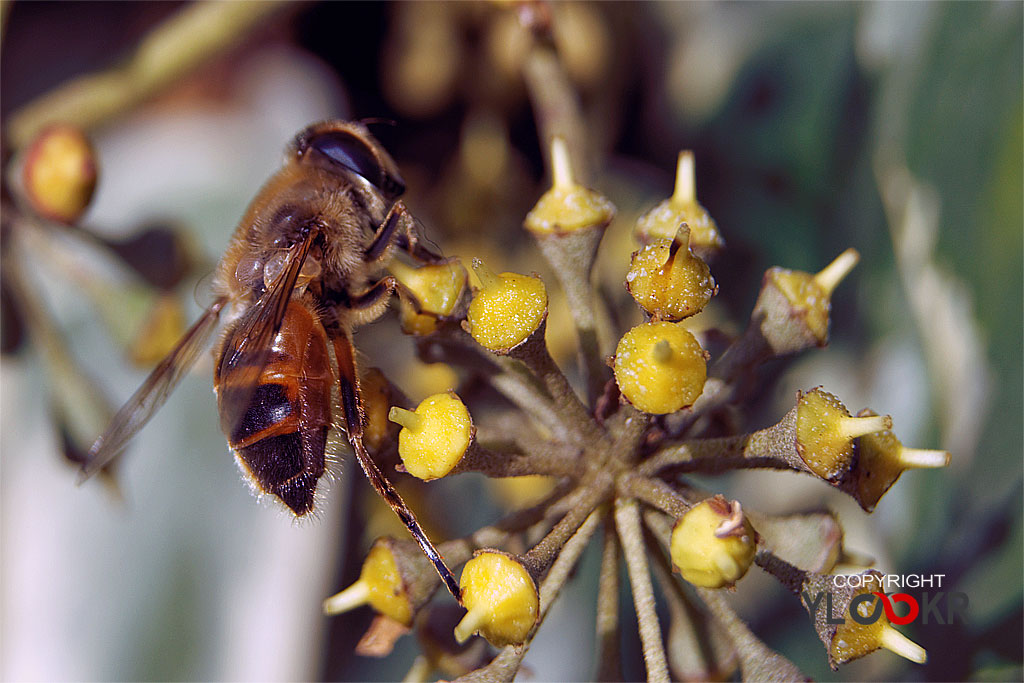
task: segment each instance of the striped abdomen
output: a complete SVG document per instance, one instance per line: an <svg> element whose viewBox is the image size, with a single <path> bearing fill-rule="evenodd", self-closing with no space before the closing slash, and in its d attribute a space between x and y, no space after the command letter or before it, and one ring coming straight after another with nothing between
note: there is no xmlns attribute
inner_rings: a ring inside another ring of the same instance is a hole
<svg viewBox="0 0 1024 683"><path fill-rule="evenodd" d="M238 362L214 378L222 427L243 471L260 491L275 495L297 515L302 516L313 508L316 484L325 471L325 447L331 423L331 389L334 378L330 365L325 331L313 312L297 299L289 303L279 331L272 340L268 353L243 354ZM222 356L235 350L242 341L239 324L226 335L220 351ZM253 387L250 378L255 377L251 365L265 363Z"/></svg>

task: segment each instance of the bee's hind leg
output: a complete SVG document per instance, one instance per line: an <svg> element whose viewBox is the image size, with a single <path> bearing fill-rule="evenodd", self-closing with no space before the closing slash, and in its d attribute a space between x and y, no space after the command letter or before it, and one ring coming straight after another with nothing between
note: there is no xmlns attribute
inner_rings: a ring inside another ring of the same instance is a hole
<svg viewBox="0 0 1024 683"><path fill-rule="evenodd" d="M363 433L365 417L355 360L355 351L350 335L342 333L332 337L338 366L341 406L346 426L348 440L362 469L375 490L389 505L405 525L435 569L445 586L455 599L461 603L461 592L458 584L441 555L421 527L414 514L370 456L363 443Z"/></svg>

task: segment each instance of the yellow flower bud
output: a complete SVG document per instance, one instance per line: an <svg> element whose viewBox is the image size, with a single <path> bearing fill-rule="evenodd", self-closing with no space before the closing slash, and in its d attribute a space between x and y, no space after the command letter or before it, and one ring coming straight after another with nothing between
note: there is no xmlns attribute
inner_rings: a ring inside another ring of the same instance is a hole
<svg viewBox="0 0 1024 683"><path fill-rule="evenodd" d="M685 223L690 229L690 245L698 255L706 257L720 249L725 244L715 222L708 213L696 200L694 157L690 150L679 152L676 179L673 195L639 218L633 233L642 244L658 239L674 239L680 224Z"/></svg>
<svg viewBox="0 0 1024 683"><path fill-rule="evenodd" d="M864 585L852 590L848 600L842 599L835 608L837 613L845 615L844 623L837 626L829 644L829 657L837 664L842 664L869 654L881 648L887 649L916 663L923 664L927 658L925 650L894 628L882 608L877 602L880 598L866 602L859 600L854 609L859 611L861 616L867 618L877 609L878 619L870 624L862 624L855 621L849 614L849 606L858 596L882 591L880 582L866 580L875 576L878 572L869 572L861 575L865 578Z"/></svg>
<svg viewBox="0 0 1024 683"><path fill-rule="evenodd" d="M423 335L433 332L436 328L438 317L451 316L467 284L467 274L465 268L458 262L425 265L418 268L414 268L395 260L389 266L390 272L415 296L420 308L419 312L408 302L401 300L400 318L403 331L410 334Z"/></svg>
<svg viewBox="0 0 1024 683"><path fill-rule="evenodd" d="M141 326L130 348L131 360L135 365L143 367L152 366L159 362L174 348L186 328L186 320L184 311L180 301L173 293L162 293L158 297Z"/></svg>
<svg viewBox="0 0 1024 683"><path fill-rule="evenodd" d="M576 183L573 177L566 145L562 138L557 137L552 140L551 156L553 185L538 201L524 221L524 226L536 235L562 234L591 227L604 228L609 224L615 213L615 207L606 197Z"/></svg>
<svg viewBox="0 0 1024 683"><path fill-rule="evenodd" d="M523 643L539 617L539 596L536 583L521 562L512 556L495 550L480 551L465 565L460 581L463 603L468 611L456 627L455 636L458 642L463 642L477 631L492 644L498 647Z"/></svg>
<svg viewBox="0 0 1024 683"><path fill-rule="evenodd" d="M673 529L670 542L670 553L674 568L689 582L698 586L715 589L730 586L745 575L753 560L756 550L756 533L744 514L738 502L731 502L719 495L700 503L689 510L678 520Z"/></svg>
<svg viewBox="0 0 1024 683"><path fill-rule="evenodd" d="M413 613L406 587L389 544L390 539L378 539L370 550L362 567L359 579L349 587L324 601L323 606L324 613L328 615L340 614L367 603L378 612L406 625L411 624Z"/></svg>
<svg viewBox="0 0 1024 683"><path fill-rule="evenodd" d="M451 392L433 395L423 400L413 412L396 407L391 408L389 419L404 426L399 435L399 454L407 471L418 478L428 480L444 477L461 459L470 444L474 431L469 412L457 395Z"/></svg>
<svg viewBox="0 0 1024 683"><path fill-rule="evenodd" d="M91 144L82 131L72 125L58 124L46 128L37 135L26 151L22 171L22 184L27 199L35 212L48 219L67 224L75 222L88 206L97 182L97 167L95 153Z"/></svg>
<svg viewBox="0 0 1024 683"><path fill-rule="evenodd" d="M831 295L835 288L859 261L859 253L853 249L847 249L819 273L815 274L775 267L766 272L763 285L753 313L753 320L760 319L762 333L776 354L791 353L814 345L824 346L828 340Z"/></svg>
<svg viewBox="0 0 1024 683"><path fill-rule="evenodd" d="M483 287L475 293L469 307L466 327L475 340L489 350L500 352L509 350L526 340L543 323L547 310L547 294L543 283L539 278L507 272L496 275L479 260L474 258L473 267Z"/></svg>
<svg viewBox="0 0 1024 683"><path fill-rule="evenodd" d="M810 470L823 479L835 480L849 470L853 459L853 439L875 432L891 429L891 417L885 416L851 417L842 402L832 394L817 388L805 393L801 393L798 398L796 426L797 438L797 452Z"/></svg>
<svg viewBox="0 0 1024 683"><path fill-rule="evenodd" d="M654 240L633 254L630 268L626 277L626 287L638 304L657 319L677 320L691 316L701 311L716 291L716 286L706 263L691 252L688 246L689 230L683 224L674 240L660 239Z"/></svg>
<svg viewBox="0 0 1024 683"><path fill-rule="evenodd" d="M636 326L625 334L618 343L614 361L614 374L621 392L637 409L654 415L674 412L692 404L701 394L706 378L706 355L694 336L680 324L668 322L653 322Z"/></svg>
<svg viewBox="0 0 1024 683"><path fill-rule="evenodd" d="M366 420L363 437L364 442L368 449L375 452L381 448L387 440L392 426L388 421L388 412L391 400L391 393L388 381L379 368L371 368L361 375L360 387Z"/></svg>
<svg viewBox="0 0 1024 683"><path fill-rule="evenodd" d="M872 511L881 498L906 469L948 467L951 457L948 451L906 448L889 429L865 435L856 440L857 457L855 465L848 478L843 481L841 487L851 493L867 511ZM870 417L876 414L866 408L858 413L858 417Z"/></svg>

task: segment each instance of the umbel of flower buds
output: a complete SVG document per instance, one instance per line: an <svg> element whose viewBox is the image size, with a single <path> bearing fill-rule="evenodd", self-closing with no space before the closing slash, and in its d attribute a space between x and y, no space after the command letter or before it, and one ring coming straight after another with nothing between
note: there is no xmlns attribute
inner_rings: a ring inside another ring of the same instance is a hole
<svg viewBox="0 0 1024 683"><path fill-rule="evenodd" d="M426 335L435 331L439 319L452 315L467 284L467 274L465 268L457 261L448 263L430 264L415 268L395 260L389 266L389 270L414 296L419 307L418 312L415 306L404 298L400 298L400 321L404 332L416 335Z"/></svg>
<svg viewBox="0 0 1024 683"><path fill-rule="evenodd" d="M406 471L416 477L428 481L446 476L463 457L473 437L474 429L467 407L453 392L432 395L423 400L413 412L397 407L391 409L389 419L403 426L399 434L399 453Z"/></svg>
<svg viewBox="0 0 1024 683"><path fill-rule="evenodd" d="M706 262L694 255L688 246L690 230L683 223L673 239L654 239L633 254L630 267L626 277L626 287L637 303L657 320L679 320L701 312L717 289Z"/></svg>
<svg viewBox="0 0 1024 683"><path fill-rule="evenodd" d="M672 196L661 203L638 219L634 232L636 238L643 244L659 239L673 239L680 225L685 223L690 231L689 243L694 252L706 260L721 249L724 243L715 222L704 208L696 200L695 165L693 153L687 150L680 152L678 159L675 186Z"/></svg>
<svg viewBox="0 0 1024 683"><path fill-rule="evenodd" d="M499 647L523 643L539 617L539 595L536 583L521 561L512 555L495 550L482 550L466 563L460 581L462 600L467 612L456 628L455 635L458 642L463 642L477 631L492 644Z"/></svg>
<svg viewBox="0 0 1024 683"><path fill-rule="evenodd" d="M693 335L678 323L666 322L653 322L635 326L621 338L616 349L613 365L615 378L621 392L638 410L653 414L669 414L692 404L702 393L706 378L706 355Z"/></svg>
<svg viewBox="0 0 1024 683"><path fill-rule="evenodd" d="M715 589L730 586L744 576L751 565L756 551L756 534L738 502L726 500L723 496L718 495L694 506L679 519L673 529L670 542L670 553L673 565L684 579L695 585Z"/></svg>
<svg viewBox="0 0 1024 683"><path fill-rule="evenodd" d="M473 338L485 348L498 353L505 353L525 340L540 327L547 313L547 294L543 283L539 278L508 272L497 275L478 259L474 259L473 268L481 283L481 288L474 293L467 315L465 326Z"/></svg>

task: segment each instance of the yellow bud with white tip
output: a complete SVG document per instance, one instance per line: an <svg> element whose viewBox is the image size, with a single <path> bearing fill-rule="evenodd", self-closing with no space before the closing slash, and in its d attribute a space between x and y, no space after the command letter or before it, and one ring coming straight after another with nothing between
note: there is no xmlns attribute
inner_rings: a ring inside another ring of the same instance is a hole
<svg viewBox="0 0 1024 683"><path fill-rule="evenodd" d="M698 203L696 196L695 165L693 152L685 149L678 156L675 186L672 196L662 202L639 218L634 229L634 234L640 243L647 243L653 240L674 238L680 225L685 223L691 232L690 244L694 251L703 258L707 258L722 248L724 242L716 224L705 208Z"/></svg>
<svg viewBox="0 0 1024 683"><path fill-rule="evenodd" d="M767 271L752 316L753 320L760 321L761 332L775 354L780 355L791 353L815 346L824 346L828 343L831 306L831 296L834 290L859 261L859 253L852 248L844 251L826 267L816 274L774 267Z"/></svg>
<svg viewBox="0 0 1024 683"><path fill-rule="evenodd" d="M880 576L877 572L870 571L859 575L862 579L862 585L834 597L836 613L845 616L843 623L830 627L835 629L827 643L830 661L836 664L843 664L881 649L886 649L915 663L924 664L927 660L926 651L895 628L885 613L877 595L867 601L862 600L863 596L883 591ZM864 621L874 613L879 616L870 623L860 623L849 613L851 609L856 610ZM825 629L829 628L826 621ZM819 635L822 630L819 626Z"/></svg>
<svg viewBox="0 0 1024 683"><path fill-rule="evenodd" d="M388 543L389 539L377 539L367 556L362 567L359 579L349 587L324 601L323 608L325 615L335 615L348 611L367 603L378 612L405 625L411 624L413 613L412 606L407 594L407 588L399 570L398 565Z"/></svg>
<svg viewBox="0 0 1024 683"><path fill-rule="evenodd" d="M446 476L463 457L473 437L474 429L468 409L454 392L431 395L423 400L413 412L397 407L390 408L389 419L403 426L399 434L399 453L406 471L420 479L430 480Z"/></svg>
<svg viewBox="0 0 1024 683"><path fill-rule="evenodd" d="M496 550L479 551L465 566L460 581L462 601L468 612L454 629L457 642L464 642L474 633L479 633L496 647L523 643L539 617L539 594L535 581L520 561L513 556Z"/></svg>
<svg viewBox="0 0 1024 683"><path fill-rule="evenodd" d="M848 476L841 482L840 487L852 494L866 511L874 509L880 499L896 481L905 470L947 467L952 457L948 451L911 448L905 447L890 429L867 434L856 439L856 463ZM867 409L858 412L858 417L872 417L876 414Z"/></svg>
<svg viewBox="0 0 1024 683"><path fill-rule="evenodd" d="M563 138L557 137L552 141L551 156L553 186L541 197L525 219L524 226L537 236L562 234L589 228L603 229L609 224L615 213L615 207L606 197L577 183L573 178L567 146Z"/></svg>
<svg viewBox="0 0 1024 683"><path fill-rule="evenodd" d="M548 298L544 284L539 278L508 272L495 274L478 259L474 259L473 268L481 282L481 288L475 292L468 311L466 326L472 337L485 348L497 352L504 352L520 344L539 328L547 313Z"/></svg>
<svg viewBox="0 0 1024 683"><path fill-rule="evenodd" d="M674 526L670 541L670 552L673 565L685 580L697 586L716 589L732 585L745 575L752 563L756 550L756 534L738 502L730 501L719 495L696 505L685 513Z"/></svg>
<svg viewBox="0 0 1024 683"><path fill-rule="evenodd" d="M706 379L706 356L695 337L680 324L669 322L653 322L635 326L619 340L614 360L614 375L621 392L639 411L655 414L671 413L693 404L702 392Z"/></svg>
<svg viewBox="0 0 1024 683"><path fill-rule="evenodd" d="M836 480L848 471L852 463L854 454L853 439L872 433L891 429L892 422L889 416L877 416L851 417L847 409L837 397L816 387L807 393L801 393L798 398L796 425L796 447L801 459L813 473L825 480Z"/></svg>

